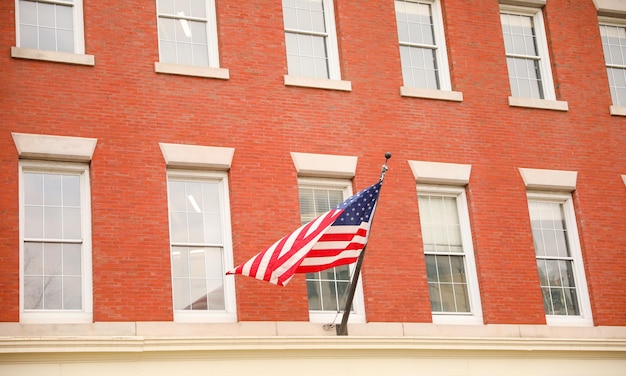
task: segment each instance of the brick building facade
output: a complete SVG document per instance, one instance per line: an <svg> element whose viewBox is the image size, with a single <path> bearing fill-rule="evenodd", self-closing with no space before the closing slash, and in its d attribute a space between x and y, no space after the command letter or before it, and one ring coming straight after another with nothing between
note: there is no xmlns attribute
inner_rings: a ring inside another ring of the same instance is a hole
<svg viewBox="0 0 626 376"><path fill-rule="evenodd" d="M182 359L189 369L253 369L267 375L273 368L258 370L264 359L289 368L300 361L306 375L323 366L342 373L347 369L394 370L403 375L420 369L452 375L530 374L547 375L555 368L576 376L600 369L604 375L619 375L626 369L626 263L623 258L626 242L626 3L617 0L335 1L144 1L132 4L113 0L5 1L0 4L0 139L0 285L0 371L21 376L39 368L70 376L84 367L123 374L152 374L174 370ZM222 276L228 268L242 263L303 223L307 193L338 192L342 199L377 181L387 151L392 154L377 208L349 335L345 339L322 327L336 316L323 293L340 300L346 281L340 269L332 277L297 275L285 288L240 276ZM204 256L200 272L194 259L200 253ZM198 281L203 305L196 307ZM194 239L195 224L200 223L200 238Z"/></svg>

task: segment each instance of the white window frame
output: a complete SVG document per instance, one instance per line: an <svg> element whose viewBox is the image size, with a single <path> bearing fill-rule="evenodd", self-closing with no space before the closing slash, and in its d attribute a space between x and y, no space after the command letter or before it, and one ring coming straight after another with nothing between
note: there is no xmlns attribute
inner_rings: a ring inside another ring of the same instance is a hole
<svg viewBox="0 0 626 376"><path fill-rule="evenodd" d="M326 29L326 46L328 63L329 75L328 79L298 76L288 72L284 77L284 84L287 86L296 86L334 90L345 91L352 91L351 82L342 80L339 60L338 45L335 21L334 5L333 0L322 0L324 11L324 18ZM299 34L312 34L311 32L291 29L286 29L283 24L284 34L291 32Z"/></svg>
<svg viewBox="0 0 626 376"><path fill-rule="evenodd" d="M351 181L347 179L321 178L304 177L298 178L298 189L303 188L334 189L343 191L343 198L344 200L353 195ZM348 322L353 323L366 323L363 289L361 279L359 278L356 288L353 300L353 311L351 311ZM343 312L344 307L338 307L341 312L319 311L315 311L309 310L309 320L313 323L322 323L326 324L335 323L340 317ZM350 281L352 281L353 274L356 264L354 263L349 265L350 269Z"/></svg>
<svg viewBox="0 0 626 376"><path fill-rule="evenodd" d="M547 41L547 36L542 12L542 8L517 6L504 4L500 4L500 14L504 13L508 13L531 17L536 35L536 39L541 80L544 94L544 98L533 98L527 97L509 96L509 106L527 107L551 110L564 111L568 111L568 102L556 100L553 76L551 67L550 56ZM505 49L506 58L519 56L508 53Z"/></svg>
<svg viewBox="0 0 626 376"><path fill-rule="evenodd" d="M220 68L220 65L216 13L215 0L205 0L206 19L198 19L186 16L177 16L161 13L158 8L158 1L156 1L157 35L158 33L159 18L168 18L172 19L202 21L206 22L208 50L208 66L197 66L171 63L155 62L155 72L160 73L201 77L222 79L226 80L229 79L229 69ZM159 60L161 60L161 41L158 37Z"/></svg>
<svg viewBox="0 0 626 376"><path fill-rule="evenodd" d="M463 250L463 254L454 254L457 256L463 256L466 276L468 299L470 307L470 312L465 313L455 312L432 312L432 319L434 324L483 324L483 318L479 287L473 245L466 193L464 186L451 186L427 184L417 184L416 188L418 196L425 195L429 195L455 198L458 212ZM424 255L428 254L424 251Z"/></svg>
<svg viewBox="0 0 626 376"><path fill-rule="evenodd" d="M397 0L399 1L426 4L430 6L433 21L434 37L435 41L434 50L436 55L438 70L438 78L440 85L440 89L433 89L409 86L400 86L401 96L456 101L462 101L463 97L461 92L452 91L448 57L447 56L447 50L445 32L443 24L443 18L440 0ZM399 46L420 46L404 42L399 42Z"/></svg>
<svg viewBox="0 0 626 376"><path fill-rule="evenodd" d="M81 65L88 65L93 66L95 63L94 55L85 55L84 27L83 14L83 0L74 0L70 2L63 0L27 0L36 3L40 3L55 4L72 7L74 31L74 52L64 52L49 50L44 50L20 47L20 0L15 0L16 43L16 46L11 48L11 56L15 58L41 60Z"/></svg>
<svg viewBox="0 0 626 376"><path fill-rule="evenodd" d="M19 251L20 257L20 295L19 299L21 323L93 323L92 266L91 221L91 201L89 175L89 167L87 163L21 160L19 164L19 225L20 247ZM24 243L29 240L24 237L25 231L24 188L23 176L25 172L56 173L67 173L80 175L81 209L82 242L81 253L81 285L82 310L24 310Z"/></svg>
<svg viewBox="0 0 626 376"><path fill-rule="evenodd" d="M230 215L230 207L228 181L227 172L221 171L211 171L189 170L173 168L168 168L167 173L167 182L171 179L182 181L207 181L218 182L220 193L222 235L223 243L220 245L209 245L222 247L223 253L222 255L224 275L222 276L224 287L225 311L200 310L192 311L177 310L173 308L175 322L202 323L217 322L221 323L237 321L235 290L234 278L228 278L224 272L233 268L233 256L232 233ZM186 245L184 244L175 244L170 241L170 257L172 257L171 248L174 245ZM172 282L172 297L174 293L173 289L174 284L172 271L170 271ZM168 219L170 210L169 203L169 189L168 192ZM169 228L171 240L171 224ZM172 300L172 305L174 308L174 300Z"/></svg>
<svg viewBox="0 0 626 376"><path fill-rule="evenodd" d="M574 207L571 193L565 192L558 192L536 191L531 190L526 192L528 201L541 201L555 203L563 205L564 218L566 223L566 227L572 262L580 312L579 316L546 315L546 324L553 326L593 326L593 319L583 261Z"/></svg>
<svg viewBox="0 0 626 376"><path fill-rule="evenodd" d="M614 27L626 28L626 18L617 18L600 16L598 17L599 27L604 25ZM626 102L622 105L616 102L617 97L615 99L611 93L612 104L609 108L611 115L618 116L626 116ZM605 64L607 71L608 76L608 69L612 67L620 68L626 70L626 64L622 66L609 65L606 61L606 55L605 58ZM610 81L606 82L608 83L610 89Z"/></svg>

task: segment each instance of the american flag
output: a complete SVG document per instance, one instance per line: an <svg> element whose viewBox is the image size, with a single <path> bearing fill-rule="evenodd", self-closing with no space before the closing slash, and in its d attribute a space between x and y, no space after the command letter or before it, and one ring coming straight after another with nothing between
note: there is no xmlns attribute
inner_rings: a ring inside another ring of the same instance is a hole
<svg viewBox="0 0 626 376"><path fill-rule="evenodd" d="M306 273L319 271L333 267L352 263L357 260L367 241L374 211L382 183L379 182L350 197L342 203L308 223L303 225L295 231L279 240L264 251L258 254L245 263L227 272L227 274L241 274L282 286L286 285L296 273Z"/></svg>

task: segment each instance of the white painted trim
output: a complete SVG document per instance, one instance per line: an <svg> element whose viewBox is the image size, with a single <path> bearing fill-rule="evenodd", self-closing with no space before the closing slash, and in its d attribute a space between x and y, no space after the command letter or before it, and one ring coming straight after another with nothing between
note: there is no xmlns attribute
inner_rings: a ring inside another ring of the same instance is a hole
<svg viewBox="0 0 626 376"><path fill-rule="evenodd" d="M500 12L527 16L531 17L536 37L535 38L540 75L544 98L542 100L556 101L556 97L553 79L552 70L550 59L550 53L547 41L547 35L544 22L542 9L533 7L523 7L500 4ZM530 107L535 107L535 101L528 101ZM559 107L547 109L561 109ZM545 107L536 107L540 109ZM511 100L509 102L511 106Z"/></svg>
<svg viewBox="0 0 626 376"><path fill-rule="evenodd" d="M347 81L330 79L323 79L307 77L302 77L286 75L284 77L284 85L289 86L294 86L323 89L345 91L352 91L351 81Z"/></svg>
<svg viewBox="0 0 626 376"><path fill-rule="evenodd" d="M221 171L225 171L230 169L235 150L234 148L191 145L179 144L159 143L167 167L202 168Z"/></svg>
<svg viewBox="0 0 626 376"><path fill-rule="evenodd" d="M455 197L462 242L463 253L459 253L458 256L463 256L468 291L468 300L470 304L470 313L440 312L432 312L432 319L434 324L478 325L484 324L478 279L474 253L472 233L467 199L464 187L454 186L446 186L417 184L417 195L430 195L444 197ZM429 255L436 254L431 252Z"/></svg>
<svg viewBox="0 0 626 376"><path fill-rule="evenodd" d="M462 92L454 91L419 88L404 86L400 87L400 92L401 96L406 97L413 97L422 98L443 100L461 102L463 101L463 96Z"/></svg>
<svg viewBox="0 0 626 376"><path fill-rule="evenodd" d="M358 157L354 156L349 156L322 154L318 154L291 152L291 156L297 172L299 176L321 177L330 178L341 178L350 179L354 177L356 172Z"/></svg>
<svg viewBox="0 0 626 376"><path fill-rule="evenodd" d="M563 111L567 111L569 110L567 101L562 101L545 99L541 99L521 97L508 96L509 106L517 107L521 107L541 109L550 110Z"/></svg>
<svg viewBox="0 0 626 376"><path fill-rule="evenodd" d="M349 324L349 336L337 336L334 330L326 332L320 324L305 322L254 322L191 324L168 322L99 322L88 324L59 325L53 324L27 325L16 323L0 323L0 353L6 354L82 353L109 352L128 353L201 350L208 351L271 349L283 351L287 348L298 349L356 349L469 350L497 351L502 354L508 351L563 351L575 353L590 352L596 353L605 352L618 356L626 351L626 328L617 326L575 327L570 328L541 325L518 325L496 324L477 326L440 325L428 323L383 323Z"/></svg>
<svg viewBox="0 0 626 376"><path fill-rule="evenodd" d="M81 54L73 53L34 49L15 47L11 47L11 58L38 60L62 63L91 66L95 66L95 59L94 55Z"/></svg>
<svg viewBox="0 0 626 376"><path fill-rule="evenodd" d="M502 4L520 6L528 7L541 8L546 5L546 0L499 0L499 3Z"/></svg>
<svg viewBox="0 0 626 376"><path fill-rule="evenodd" d="M573 262L573 271L580 310L580 316L546 315L546 324L554 326L564 326L568 327L585 326L592 326L594 325L583 259L575 212L571 193L553 192L544 192L528 191L527 197L529 201L540 201L556 203L563 205L563 210L568 244L571 258Z"/></svg>
<svg viewBox="0 0 626 376"><path fill-rule="evenodd" d="M92 158L97 142L97 138L89 138L32 134L17 133L13 132L12 136L20 158L40 159L62 161L89 162Z"/></svg>
<svg viewBox="0 0 626 376"><path fill-rule="evenodd" d="M575 171L551 170L545 169L518 168L527 189L571 192L576 190L577 172Z"/></svg>
<svg viewBox="0 0 626 376"><path fill-rule="evenodd" d="M298 188L316 188L329 190L332 189L342 190L344 200L353 195L351 180L352 176L340 179L326 177L324 178L300 177L298 180ZM353 312L350 313L348 320L349 323L366 323L363 288L362 285L362 274L358 280L353 301ZM332 324L339 324L342 316L344 307L340 307L342 313L340 315L335 311L309 311L309 319L311 323ZM354 272L355 264L349 265L351 274Z"/></svg>
<svg viewBox="0 0 626 376"><path fill-rule="evenodd" d="M203 77L208 78L214 78L228 80L229 78L229 70L222 68L208 67L184 65L155 62L155 72L159 73L179 75Z"/></svg>
<svg viewBox="0 0 626 376"><path fill-rule="evenodd" d="M626 107L617 106L611 105L610 108L610 114L613 116L626 116Z"/></svg>
<svg viewBox="0 0 626 376"><path fill-rule="evenodd" d="M595 6L599 15L616 16L622 16L626 15L626 3L622 0L592 0Z"/></svg>
<svg viewBox="0 0 626 376"><path fill-rule="evenodd" d="M456 185L467 185L469 182L471 170L471 165L463 164L421 161L415 161L409 160L408 162L417 183Z"/></svg>
<svg viewBox="0 0 626 376"><path fill-rule="evenodd" d="M19 249L19 271L20 275L19 282L20 286L19 305L21 324L44 324L53 323L60 324L93 323L93 292L92 269L92 238L91 217L92 219L89 165L84 163L21 160L19 164L19 236L20 240ZM24 306L24 243L25 223L24 200L23 172L63 173L77 174L80 179L80 193L82 237L81 248L81 286L82 310L51 310L43 309L25 311Z"/></svg>
<svg viewBox="0 0 626 376"><path fill-rule="evenodd" d="M72 17L74 26L73 35L74 50L73 53L77 55L83 55L85 51L84 40L84 31L83 0L70 1L63 4L72 8ZM56 60L62 55L47 55L49 54L40 55L48 58L33 57L13 56L13 50L12 53L12 57L54 61L57 62L63 62L77 64L83 64L75 61L82 61L81 59L68 57L69 56L62 57L61 60ZM18 49L20 45L20 3L19 5L20 0L15 0L16 45ZM86 65L94 65L93 60L93 56L89 55L84 56L91 56L91 64L84 64ZM46 1L50 3L54 3L54 1ZM50 60L50 56L51 56L55 59ZM39 50L35 49L35 51L43 51L45 50ZM57 52L55 51L45 51L47 52ZM24 50L30 50L25 48L24 48Z"/></svg>
<svg viewBox="0 0 626 376"><path fill-rule="evenodd" d="M626 175L621 175L623 181L626 186Z"/></svg>
<svg viewBox="0 0 626 376"><path fill-rule="evenodd" d="M220 245L222 249L223 270L222 279L224 290L224 295L225 309L221 311L202 310L190 311L176 310L174 306L174 300L172 300L172 304L174 315L174 321L182 323L231 323L237 321L237 311L236 300L235 281L233 277L225 275L226 271L230 270L234 267L233 261L232 229L231 225L228 176L226 171L204 171L192 170L172 169L167 171L168 183L173 180L178 181L196 181L217 182L219 189L219 207L222 244ZM168 188L168 214L169 212L169 195L170 193ZM173 270L171 274L173 289ZM170 225L170 240L171 238L171 223ZM170 245L170 258L171 256L171 243ZM170 214L167 218L172 218Z"/></svg>

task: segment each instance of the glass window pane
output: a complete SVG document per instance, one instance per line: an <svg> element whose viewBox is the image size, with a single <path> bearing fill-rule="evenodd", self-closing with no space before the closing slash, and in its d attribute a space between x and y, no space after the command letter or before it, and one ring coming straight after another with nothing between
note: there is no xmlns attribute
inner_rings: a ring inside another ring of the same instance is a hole
<svg viewBox="0 0 626 376"><path fill-rule="evenodd" d="M82 309L82 290L81 292L82 284L80 276L76 277L72 276L73 277L63 277L63 309Z"/></svg>
<svg viewBox="0 0 626 376"><path fill-rule="evenodd" d="M49 276L54 275L63 275L62 266L62 245L58 243L49 243L44 245L44 274Z"/></svg>
<svg viewBox="0 0 626 376"><path fill-rule="evenodd" d="M187 247L172 247L172 272L174 277L189 277L189 251Z"/></svg>
<svg viewBox="0 0 626 376"><path fill-rule="evenodd" d="M33 207L25 206L25 238L43 238L43 207Z"/></svg>
<svg viewBox="0 0 626 376"><path fill-rule="evenodd" d="M62 196L61 175L55 174L43 174L44 192L44 204L48 206L52 205L59 206L62 204Z"/></svg>
<svg viewBox="0 0 626 376"><path fill-rule="evenodd" d="M51 239L62 239L62 209L59 207L46 207L44 211L44 237Z"/></svg>
<svg viewBox="0 0 626 376"><path fill-rule="evenodd" d="M81 244L63 244L63 274L66 276L80 276L82 267L81 266Z"/></svg>
<svg viewBox="0 0 626 376"><path fill-rule="evenodd" d="M221 279L209 280L207 281L208 297L208 309L213 311L218 310L225 310L225 297L223 280Z"/></svg>
<svg viewBox="0 0 626 376"><path fill-rule="evenodd" d="M161 13L170 14L175 14L175 11L174 0L157 0L158 10Z"/></svg>
<svg viewBox="0 0 626 376"><path fill-rule="evenodd" d="M61 29L65 29L71 31L73 30L73 7L69 6L63 6L57 5L55 10L56 12L56 27Z"/></svg>
<svg viewBox="0 0 626 376"><path fill-rule="evenodd" d="M20 47L24 48L28 48L37 49L38 47L38 34L37 27L33 26L21 26L20 31Z"/></svg>
<svg viewBox="0 0 626 376"><path fill-rule="evenodd" d="M43 243L24 243L24 275L34 275L39 276L43 274Z"/></svg>
<svg viewBox="0 0 626 376"><path fill-rule="evenodd" d="M206 274L208 278L217 278L221 280L224 274L223 263L223 250L220 248L206 248Z"/></svg>
<svg viewBox="0 0 626 376"><path fill-rule="evenodd" d="M187 0L174 0L175 4L175 9L176 13L180 16L189 16L190 14L190 8L189 1Z"/></svg>
<svg viewBox="0 0 626 376"><path fill-rule="evenodd" d="M19 1L19 20L20 24L37 25L37 3L32 1Z"/></svg>
<svg viewBox="0 0 626 376"><path fill-rule="evenodd" d="M319 281L315 280L309 280L307 276L307 288L308 294L309 310L322 310L321 299L320 286Z"/></svg>
<svg viewBox="0 0 626 376"><path fill-rule="evenodd" d="M63 175L62 178L63 193L62 194L63 206L69 206L80 207L80 177L77 175Z"/></svg>
<svg viewBox="0 0 626 376"><path fill-rule="evenodd" d="M191 310L205 310L208 308L206 280L203 277L202 279L192 278L190 281L191 291L190 295L191 303Z"/></svg>
<svg viewBox="0 0 626 376"><path fill-rule="evenodd" d="M192 17L205 18L206 18L207 14L206 13L205 0L190 0L190 14Z"/></svg>
<svg viewBox="0 0 626 376"><path fill-rule="evenodd" d="M188 237L187 228L188 230L187 221L187 216L185 212L170 212L170 224L171 242L178 243L183 243L188 241Z"/></svg>
<svg viewBox="0 0 626 376"><path fill-rule="evenodd" d="M62 309L62 277L57 276L44 277L44 295L43 299L44 303L43 305L44 309Z"/></svg>
<svg viewBox="0 0 626 376"><path fill-rule="evenodd" d="M38 26L49 27L55 28L55 4L39 3L41 2L37 3L38 17Z"/></svg>
<svg viewBox="0 0 626 376"><path fill-rule="evenodd" d="M26 205L43 205L43 175L38 173L24 173L24 201Z"/></svg>
<svg viewBox="0 0 626 376"><path fill-rule="evenodd" d="M24 276L24 309L43 309L43 276Z"/></svg>
<svg viewBox="0 0 626 376"><path fill-rule="evenodd" d="M178 278L173 278L173 289L174 305L174 309L179 310L191 310L190 299L190 293L188 279Z"/></svg>
<svg viewBox="0 0 626 376"><path fill-rule="evenodd" d="M63 208L62 213L63 211L63 239L81 239L81 214L79 208Z"/></svg>
<svg viewBox="0 0 626 376"><path fill-rule="evenodd" d="M429 283L429 289L431 308L433 312L442 312L443 309L440 285L436 283Z"/></svg>
<svg viewBox="0 0 626 376"><path fill-rule="evenodd" d="M200 278L204 279L206 276L206 271L205 264L206 266L205 255L205 250L201 248L190 248L189 254L190 272L190 278Z"/></svg>

